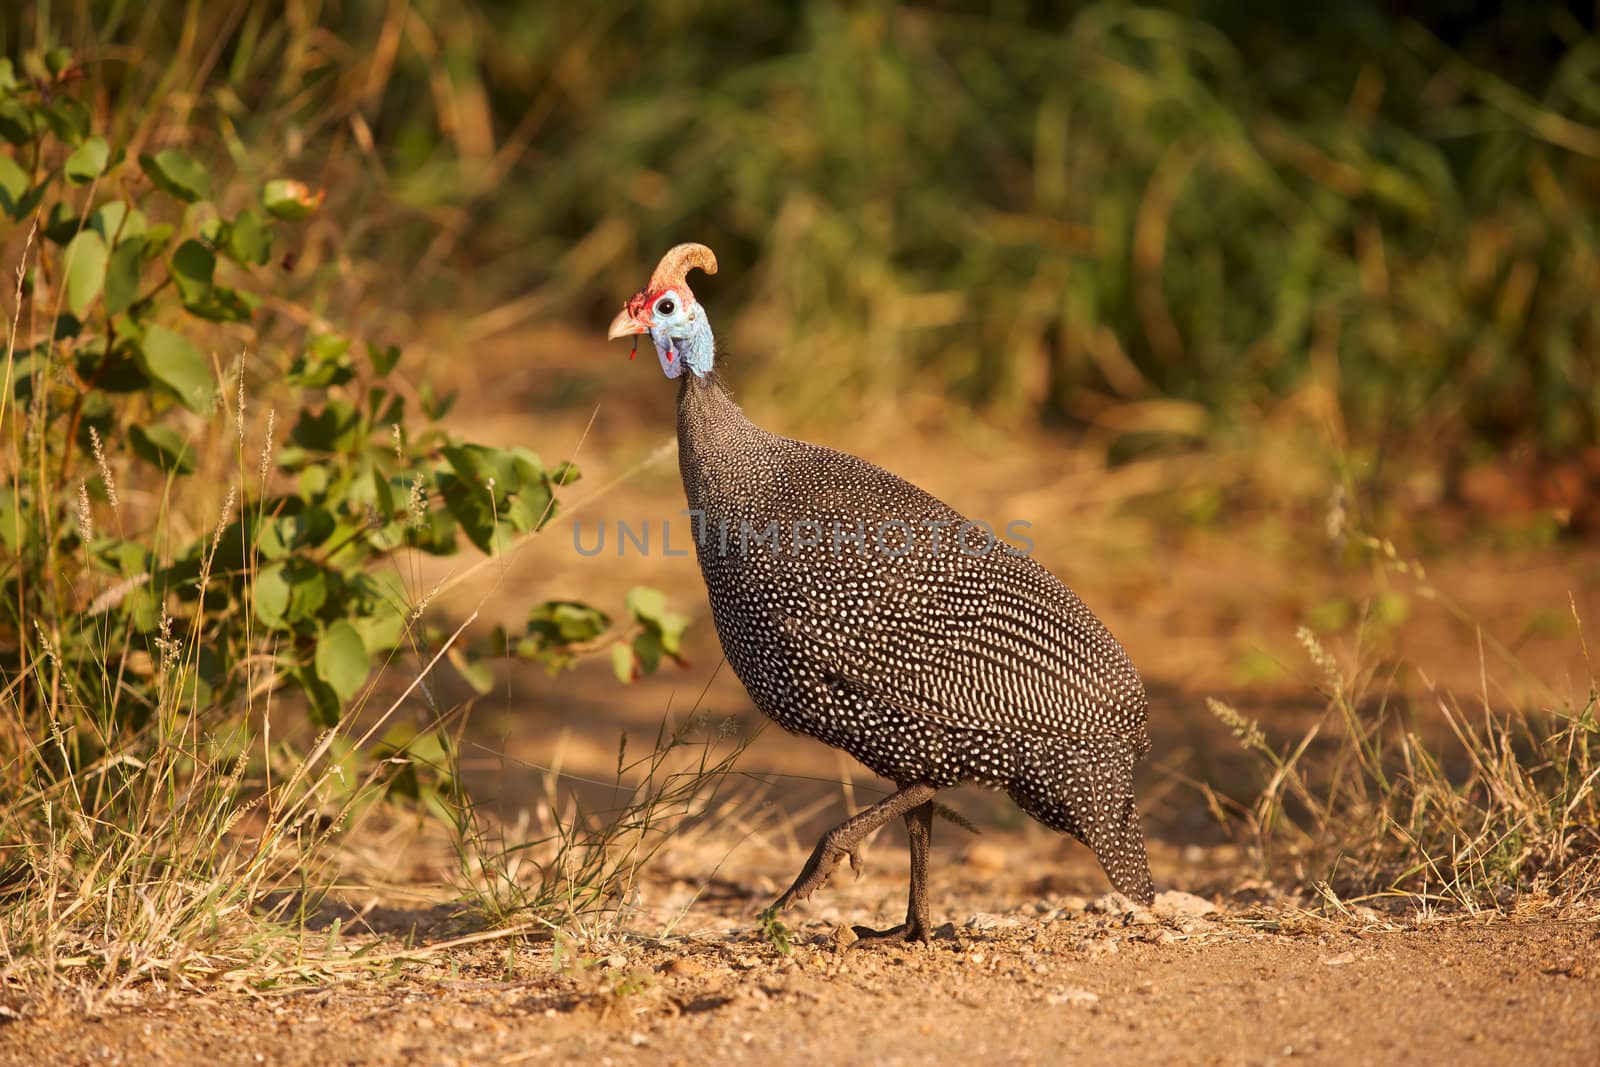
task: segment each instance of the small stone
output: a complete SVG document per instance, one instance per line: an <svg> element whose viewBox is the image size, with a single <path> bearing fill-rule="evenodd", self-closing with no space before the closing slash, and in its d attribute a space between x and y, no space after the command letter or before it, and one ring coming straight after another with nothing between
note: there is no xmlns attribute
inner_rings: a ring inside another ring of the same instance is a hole
<svg viewBox="0 0 1600 1067"><path fill-rule="evenodd" d="M1074 950L1093 957L1104 955L1113 954L1119 951L1118 943L1114 940L1108 939L1081 939L1074 944Z"/></svg>
<svg viewBox="0 0 1600 1067"><path fill-rule="evenodd" d="M972 930L989 930L997 928L1000 924L1000 917L990 913L978 913L971 916L965 923L966 928Z"/></svg>
<svg viewBox="0 0 1600 1067"><path fill-rule="evenodd" d="M1130 898L1119 892L1110 892L1094 898L1086 903L1085 911L1096 914L1125 915L1141 909Z"/></svg>
<svg viewBox="0 0 1600 1067"><path fill-rule="evenodd" d="M1214 903L1197 895L1180 891L1164 891L1156 894L1152 907L1154 914L1164 917L1197 917L1214 913L1217 909Z"/></svg>
<svg viewBox="0 0 1600 1067"><path fill-rule="evenodd" d="M704 972L704 965L697 960L689 957L675 957L664 962L659 969L662 973L676 976L687 977L696 976Z"/></svg>
<svg viewBox="0 0 1600 1067"><path fill-rule="evenodd" d="M931 935L934 940L957 940L957 935L954 923L948 922L938 926L933 930Z"/></svg>
<svg viewBox="0 0 1600 1067"><path fill-rule="evenodd" d="M1046 995L1046 1002L1052 1005L1088 1006L1097 1003L1101 998L1094 992L1078 988L1070 988Z"/></svg>
<svg viewBox="0 0 1600 1067"><path fill-rule="evenodd" d="M1353 951L1343 953L1323 958L1320 962L1326 966L1342 966L1355 962L1357 957Z"/></svg>
<svg viewBox="0 0 1600 1067"><path fill-rule="evenodd" d="M860 939L852 927L848 925L836 926L830 936L831 943L838 948L848 948Z"/></svg>

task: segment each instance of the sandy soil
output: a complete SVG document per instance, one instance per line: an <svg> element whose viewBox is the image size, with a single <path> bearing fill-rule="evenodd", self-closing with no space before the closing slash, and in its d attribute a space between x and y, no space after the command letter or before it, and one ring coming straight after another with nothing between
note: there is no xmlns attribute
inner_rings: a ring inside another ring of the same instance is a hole
<svg viewBox="0 0 1600 1067"><path fill-rule="evenodd" d="M801 910L792 955L784 957L753 933L749 900L698 905L689 931L647 940L618 933L588 943L470 946L435 957L388 982L282 992L163 999L154 995L90 1021L70 1012L0 1027L0 1064L431 1064L974 1063L1226 1064L1315 1063L1594 1064L1594 1024L1600 1017L1600 923L1547 921L1424 921L1355 915L1334 923L1280 903L1251 903L1245 890L1214 909L1206 898L1171 892L1150 912L1125 910L1120 898L1029 892L1030 871L974 872L969 863L935 895L941 914L955 917L928 947L849 947L833 932L839 919L890 919L903 891L903 849L880 849L874 873ZM1001 913L968 911L975 901L1021 905Z"/></svg>

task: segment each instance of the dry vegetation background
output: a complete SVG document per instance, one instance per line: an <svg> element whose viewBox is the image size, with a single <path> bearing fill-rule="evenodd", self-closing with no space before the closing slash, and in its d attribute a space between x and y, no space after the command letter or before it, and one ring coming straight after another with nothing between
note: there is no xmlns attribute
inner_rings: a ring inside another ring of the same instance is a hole
<svg viewBox="0 0 1600 1067"><path fill-rule="evenodd" d="M671 387L598 334L666 246L695 239L716 249L722 270L697 290L719 330L719 364L758 423L865 454L975 516L1032 521L1038 556L1105 617L1148 679L1156 747L1141 790L1158 883L1208 897L1222 912L1161 917L1170 933L1390 929L1508 920L1593 922L1600 869L1600 717L1590 647L1600 593L1600 40L1592 6L1352 5L1303 14L1259 4L552 4L379 1L76 2L12 4L0 17L0 245L8 335L0 425L0 1004L7 1019L102 1013L170 994L392 988L473 974L546 984L538 1009L661 1003L684 971L639 972L636 958L695 932L745 938L730 974L826 950L831 927L892 913L899 883L868 880L782 929L757 930L754 914L795 870L814 833L879 792L827 748L765 729L720 658L692 558L577 553L572 531L679 520ZM933 907L980 938L1000 911L1114 927L1096 868L987 793L952 796L983 837L940 823ZM1022 931L995 952L1101 954Z"/></svg>

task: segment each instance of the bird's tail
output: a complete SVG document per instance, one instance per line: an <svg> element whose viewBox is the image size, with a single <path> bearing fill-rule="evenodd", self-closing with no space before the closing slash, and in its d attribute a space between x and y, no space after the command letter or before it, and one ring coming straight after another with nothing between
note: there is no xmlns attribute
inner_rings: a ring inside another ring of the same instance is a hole
<svg viewBox="0 0 1600 1067"><path fill-rule="evenodd" d="M1046 825L1074 836L1093 851L1115 889L1134 900L1148 905L1155 895L1142 831L1133 796L1132 769L1137 755L1127 741L1116 737L1061 741L1035 748L1008 792L1024 811Z"/></svg>

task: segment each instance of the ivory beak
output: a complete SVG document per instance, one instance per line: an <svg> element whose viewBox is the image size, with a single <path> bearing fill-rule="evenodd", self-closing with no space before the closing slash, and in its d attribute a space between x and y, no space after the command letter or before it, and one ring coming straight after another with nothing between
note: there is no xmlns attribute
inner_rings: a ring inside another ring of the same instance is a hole
<svg viewBox="0 0 1600 1067"><path fill-rule="evenodd" d="M633 318L628 308L623 308L611 322L608 330L607 339L612 340L632 335L647 333L648 328Z"/></svg>

